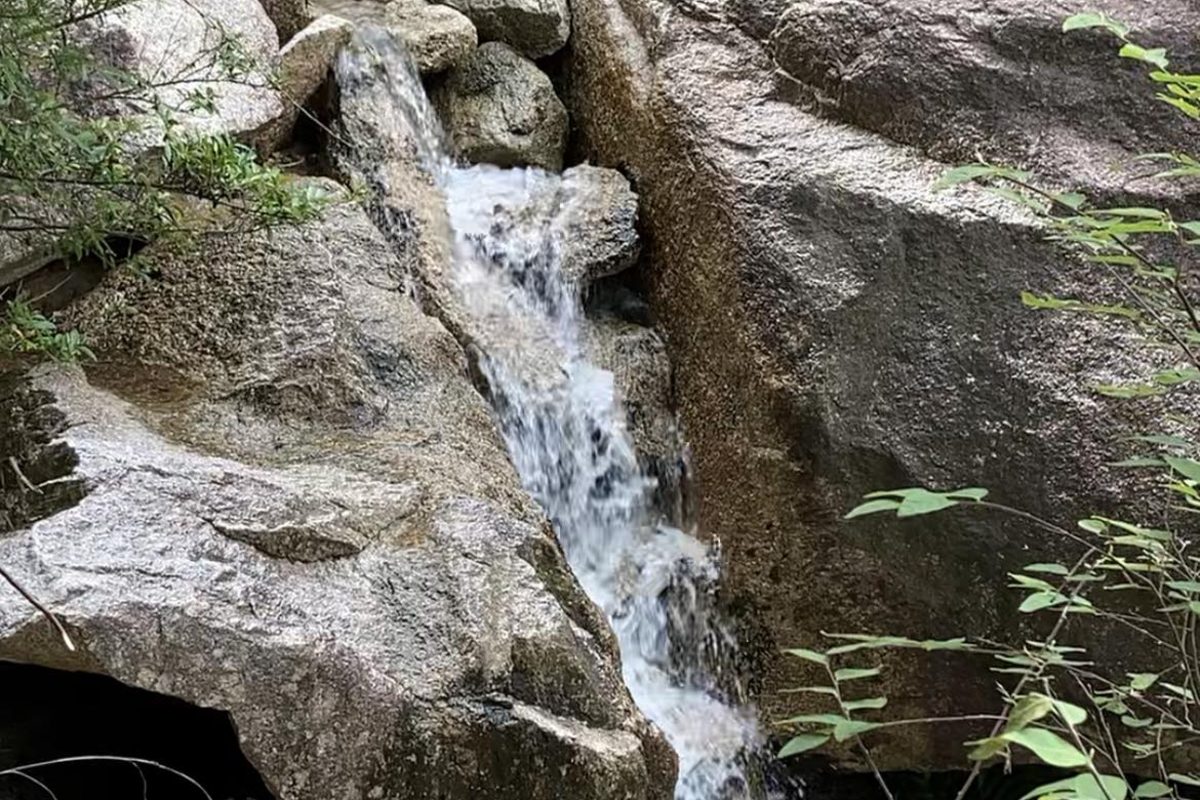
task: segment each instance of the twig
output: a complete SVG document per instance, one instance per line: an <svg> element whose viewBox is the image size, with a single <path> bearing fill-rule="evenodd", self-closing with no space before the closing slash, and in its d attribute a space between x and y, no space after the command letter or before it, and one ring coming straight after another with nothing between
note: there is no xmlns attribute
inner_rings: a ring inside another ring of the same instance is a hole
<svg viewBox="0 0 1200 800"><path fill-rule="evenodd" d="M121 756L95 755L64 757L25 765L0 771L0 776L19 774L21 772L47 767L73 763L102 762L116 762L127 763L159 769L182 779L197 789L206 800L214 800L208 791L196 780L187 774L158 762L141 758Z"/></svg>
<svg viewBox="0 0 1200 800"><path fill-rule="evenodd" d="M31 482L23 473L15 456L9 456L8 462L18 480L27 491L31 491L37 494L43 494L42 490Z"/></svg>
<svg viewBox="0 0 1200 800"><path fill-rule="evenodd" d="M18 593L47 619L59 634L66 648L71 652L75 652L77 648L67 631L55 614L41 603L0 565L0 576L15 589ZM0 775L5 774L0 771Z"/></svg>

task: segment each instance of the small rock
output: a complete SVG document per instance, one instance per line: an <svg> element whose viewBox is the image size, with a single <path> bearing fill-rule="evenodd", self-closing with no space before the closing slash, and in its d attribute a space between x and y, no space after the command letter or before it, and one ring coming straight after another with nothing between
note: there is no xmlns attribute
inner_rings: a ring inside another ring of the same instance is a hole
<svg viewBox="0 0 1200 800"><path fill-rule="evenodd" d="M276 27L280 44L287 42L313 21L314 16L308 9L308 0L259 0L267 15Z"/></svg>
<svg viewBox="0 0 1200 800"><path fill-rule="evenodd" d="M619 273L633 266L640 252L640 243L636 228L638 199L626 177L616 170L580 164L563 173L562 192L565 200L556 224L562 235L564 269L582 285L590 284L598 279Z"/></svg>
<svg viewBox="0 0 1200 800"><path fill-rule="evenodd" d="M386 8L384 24L401 37L421 74L433 74L443 72L464 61L476 49L478 37L472 21L455 9L445 5L435 5L418 2L391 2Z"/></svg>
<svg viewBox="0 0 1200 800"><path fill-rule="evenodd" d="M443 86L435 94L434 101L456 154L474 163L490 163L502 166L529 165L557 171L561 169L566 142L568 122L566 109L555 93L550 79L530 61L501 42L489 42L479 47L472 56L450 74Z"/></svg>
<svg viewBox="0 0 1200 800"><path fill-rule="evenodd" d="M508 44L527 57L537 59L554 53L566 44L571 31L570 14L567 0L447 0L447 4L461 11L468 16L478 29L480 38L485 41L499 41Z"/></svg>

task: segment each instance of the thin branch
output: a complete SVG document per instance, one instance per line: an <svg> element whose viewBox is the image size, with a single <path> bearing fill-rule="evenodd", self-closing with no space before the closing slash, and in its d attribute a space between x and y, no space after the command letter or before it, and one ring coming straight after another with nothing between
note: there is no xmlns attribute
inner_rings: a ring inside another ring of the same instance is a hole
<svg viewBox="0 0 1200 800"><path fill-rule="evenodd" d="M65 628L54 613L52 612L27 590L0 565L0 576L11 586L29 603L46 618L58 633L67 649L72 652L76 651L76 646Z"/></svg>

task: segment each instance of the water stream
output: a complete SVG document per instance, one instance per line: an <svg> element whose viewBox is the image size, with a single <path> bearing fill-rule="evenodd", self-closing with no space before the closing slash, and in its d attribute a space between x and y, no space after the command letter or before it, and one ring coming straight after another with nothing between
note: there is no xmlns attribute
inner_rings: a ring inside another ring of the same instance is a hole
<svg viewBox="0 0 1200 800"><path fill-rule="evenodd" d="M701 541L664 523L653 507L654 480L640 468L613 375L589 363L585 343L590 323L581 305L581 287L573 284L563 267L563 232L555 222L575 203L588 203L589 195L566 186L560 176L539 170L457 165L447 156L437 119L407 58L386 34L360 30L356 45L343 54L337 69L340 83L371 79L387 85L374 102L392 105L375 113L404 128L422 163L444 194L454 241L454 293L467 319L469 338L483 352L479 365L486 378L495 414L520 478L551 519L570 564L587 594L606 614L619 640L624 679L638 707L663 731L680 758L680 775L675 794L679 800L715 800L749 795L747 764L761 744L753 713L741 703L735 679L723 667L735 645L716 615L711 589L716 580L716 560ZM360 164L361 171L386 184L373 165Z"/></svg>

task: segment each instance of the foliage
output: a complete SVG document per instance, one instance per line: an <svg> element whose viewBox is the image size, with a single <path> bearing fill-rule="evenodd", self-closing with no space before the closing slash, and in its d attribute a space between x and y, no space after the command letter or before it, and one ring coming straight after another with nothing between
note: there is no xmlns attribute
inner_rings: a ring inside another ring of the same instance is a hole
<svg viewBox="0 0 1200 800"><path fill-rule="evenodd" d="M918 641L902 637L826 634L827 648L785 651L819 671L820 680L792 691L823 699L831 711L797 716L779 723L792 733L779 755L784 758L842 742L859 748L888 799L893 795L871 758L870 741L875 732L900 726L973 722L990 732L966 745L965 757L975 764L956 798L962 800L986 763L1010 763L1016 754L1065 771L1065 777L1035 789L1022 800L1125 800L1129 798L1179 798L1200 785L1195 753L1200 740L1200 558L1179 531L1200 508L1200 445L1186 437L1158 434L1134 438L1151 451L1120 465L1154 471L1156 498L1164 498L1162 520L1153 526L1093 515L1068 528L990 500L983 488L941 492L917 488L872 493L847 518L886 514L907 518L951 511L1000 513L1075 544L1080 555L1071 563L1033 562L1010 574L1010 587L1022 594L1019 613L1046 618L1046 636L1014 645L980 639ZM1177 353L1179 364L1131 385L1092 387L1116 398L1169 393L1200 379L1200 324L1185 272L1188 250L1200 244L1200 221L1177 221L1169 211L1153 208L1093 208L1082 194L1041 189L1028 172L979 162L951 170L937 183L938 190L973 182L1026 208L1043 221L1051 237L1109 274L1124 291L1127 305L1023 293L1023 303L1030 308L1085 314L1137 328L1151 347ZM990 659L1002 686L998 713L918 720L885 718L888 697L865 689L886 667L880 658L889 650L952 651ZM1120 56L1147 64L1160 99L1189 117L1200 118L1200 76L1171 72L1168 52L1135 44L1127 27L1100 13L1069 17L1063 31L1102 27L1121 39ZM1121 627L1138 640L1154 671L1118 674L1067 643L1070 625ZM1143 158L1166 166L1162 178L1200 177L1200 161L1181 153L1158 153Z"/></svg>
<svg viewBox="0 0 1200 800"><path fill-rule="evenodd" d="M312 190L293 190L280 170L259 163L253 149L225 135L200 135L185 125L186 118L215 113L217 82L250 82L265 73L236 37L197 10L210 34L201 56L175 73L144 75L101 62L85 43L84 30L104 15L116 13L131 0L8 0L0 17L0 198L0 232L32 237L64 258L95 256L110 264L120 257L114 241L148 241L194 234L185 200L200 201L224 212L223 222L240 229L307 220L319 212L323 200ZM87 355L86 351L48 334L44 319L31 318L27 309L9 306L1 348L24 351L45 343L54 357Z"/></svg>

